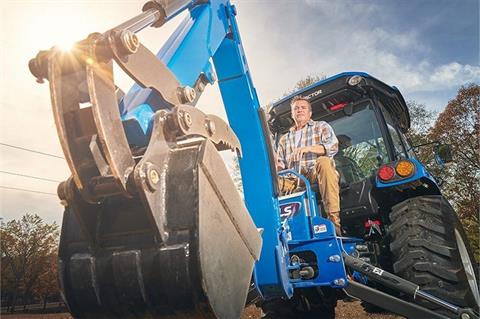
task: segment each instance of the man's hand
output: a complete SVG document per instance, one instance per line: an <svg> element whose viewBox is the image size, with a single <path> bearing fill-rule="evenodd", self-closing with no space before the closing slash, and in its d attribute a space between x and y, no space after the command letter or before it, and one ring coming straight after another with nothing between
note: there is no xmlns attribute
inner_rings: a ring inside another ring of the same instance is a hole
<svg viewBox="0 0 480 319"><path fill-rule="evenodd" d="M299 161L301 160L304 154L311 152L311 148L310 146L306 146L304 147L300 147L295 149L291 156L291 161L295 161L293 162Z"/></svg>
<svg viewBox="0 0 480 319"><path fill-rule="evenodd" d="M299 161L302 159L303 155L308 153L312 153L316 154L320 156L324 156L326 154L326 150L324 146L320 144L318 145L308 146L296 148L293 152L290 158L290 162L294 162Z"/></svg>

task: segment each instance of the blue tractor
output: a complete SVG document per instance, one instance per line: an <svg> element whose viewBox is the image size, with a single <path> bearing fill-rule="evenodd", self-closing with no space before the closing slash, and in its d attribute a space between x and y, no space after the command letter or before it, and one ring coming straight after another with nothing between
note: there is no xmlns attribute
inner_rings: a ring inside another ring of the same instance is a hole
<svg viewBox="0 0 480 319"><path fill-rule="evenodd" d="M290 112L290 100L297 95L307 96L312 104L313 119L326 121L332 126L339 140L339 151L335 157L336 168L340 175L341 219L344 236L363 239L355 247L355 255L371 264L394 273L413 282L421 283L422 289L459 305L478 304L478 283L472 251L468 247L467 239L455 211L443 196L436 180L416 158L414 147L410 145L405 135L410 125L409 111L400 91L365 73L355 72L346 72L313 84L273 104L269 112L269 126L276 142L293 124ZM303 189L298 188L280 199L281 212L296 210L288 223L293 236L302 236L303 220L309 213L299 211L303 201ZM440 165L452 159L447 145L435 145L435 156ZM316 264L319 253L309 255L303 252L299 256L303 262ZM368 302L363 302L365 309L374 311L379 309ZM380 285L371 282L367 284L381 290L393 292ZM313 205L321 204L321 198L310 195L318 201ZM316 210L309 211L323 211L321 206Z"/></svg>
<svg viewBox="0 0 480 319"><path fill-rule="evenodd" d="M39 53L28 65L39 82L49 80L52 106L59 139L72 175L58 186L58 194L65 209L59 248L59 281L64 300L73 316L78 318L141 317L169 318L173 317L238 318L247 303L256 302L268 317L334 317L336 300L349 295L410 318L478 318L478 282L465 235L452 208L441 195L434 179L415 158L403 135L409 126L408 110L399 91L364 73L343 73L299 91L312 101L314 118L328 121L334 128L341 144L336 160L341 177L342 224L345 237L337 237L331 222L323 216L321 200L306 179L294 171L277 172L274 163L275 140L290 127L289 97L280 101L266 114L259 105L236 23L236 8L226 0L154 0L146 3L141 14L103 33L95 33L78 42L72 51L65 52L55 47ZM141 44L136 34L146 27L160 27L185 9L188 15L156 55ZM216 116L204 113L195 107L206 85L218 82L229 123ZM239 159L245 198L240 196L218 152L229 149L236 152ZM114 62L137 83L126 95L114 84L113 69ZM292 177L304 181L303 186L284 193L278 182Z"/></svg>

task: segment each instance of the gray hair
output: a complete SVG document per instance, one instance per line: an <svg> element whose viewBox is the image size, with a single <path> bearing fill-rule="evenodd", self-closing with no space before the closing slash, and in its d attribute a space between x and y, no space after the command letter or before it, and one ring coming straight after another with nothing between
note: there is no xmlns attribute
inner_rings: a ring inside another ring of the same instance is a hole
<svg viewBox="0 0 480 319"><path fill-rule="evenodd" d="M310 112L311 110L312 112L312 107L310 102L308 98L300 95L296 95L298 96L293 97L290 103L291 108L295 103L295 102L300 101L306 101L308 104Z"/></svg>

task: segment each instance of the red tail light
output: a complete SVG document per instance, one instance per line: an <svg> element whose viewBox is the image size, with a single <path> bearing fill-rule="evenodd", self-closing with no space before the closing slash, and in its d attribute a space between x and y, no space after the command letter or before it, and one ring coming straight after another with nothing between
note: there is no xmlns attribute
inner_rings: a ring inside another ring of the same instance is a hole
<svg viewBox="0 0 480 319"><path fill-rule="evenodd" d="M395 173L394 169L391 167L387 165L383 165L379 170L377 174L380 179L384 181L388 181L392 179L394 177Z"/></svg>
<svg viewBox="0 0 480 319"><path fill-rule="evenodd" d="M376 224L374 225L380 226L381 224L382 223L378 220L373 220L373 221L369 219L370 220L368 220L364 223L364 227L368 229L369 228L373 225Z"/></svg>
<svg viewBox="0 0 480 319"><path fill-rule="evenodd" d="M332 111L336 111L341 109L345 107L348 103L340 103L329 107L330 110Z"/></svg>

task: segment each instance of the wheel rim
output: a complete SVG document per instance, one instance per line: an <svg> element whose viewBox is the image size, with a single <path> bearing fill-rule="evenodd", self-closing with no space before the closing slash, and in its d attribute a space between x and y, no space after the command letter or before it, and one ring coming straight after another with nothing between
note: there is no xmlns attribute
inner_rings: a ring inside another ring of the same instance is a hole
<svg viewBox="0 0 480 319"><path fill-rule="evenodd" d="M472 263L464 242L460 234L456 228L455 230L455 234L457 245L460 255L461 259L467 278L468 283L471 291L477 304L480 304L480 295L477 281Z"/></svg>

